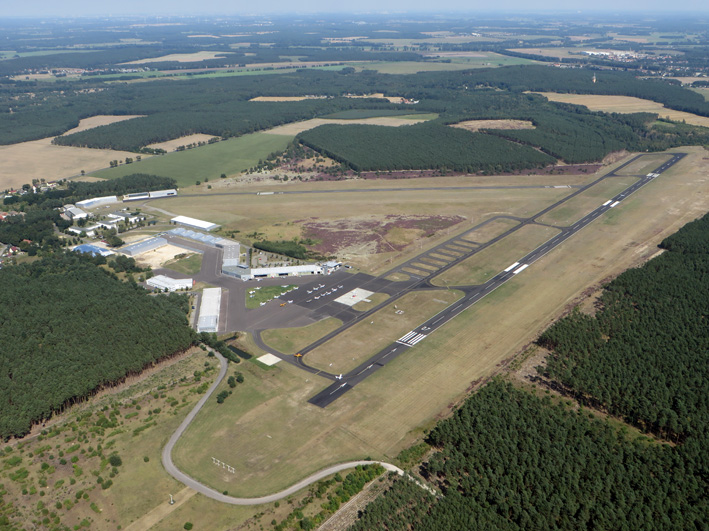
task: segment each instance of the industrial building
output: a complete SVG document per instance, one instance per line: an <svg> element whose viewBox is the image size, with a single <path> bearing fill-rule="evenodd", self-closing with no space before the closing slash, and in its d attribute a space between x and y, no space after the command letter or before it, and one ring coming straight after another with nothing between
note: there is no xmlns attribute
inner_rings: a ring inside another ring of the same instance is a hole
<svg viewBox="0 0 709 531"><path fill-rule="evenodd" d="M76 206L82 208L89 208L105 204L116 203L118 202L118 198L114 195L115 196L107 196L92 198L76 202Z"/></svg>
<svg viewBox="0 0 709 531"><path fill-rule="evenodd" d="M166 190L155 191L149 192L144 192L125 194L123 197L123 202L161 198L177 196L177 189L168 189Z"/></svg>
<svg viewBox="0 0 709 531"><path fill-rule="evenodd" d="M178 216L171 219L171 223L188 227L195 229L209 231L215 230L221 226L210 222L184 216Z"/></svg>
<svg viewBox="0 0 709 531"><path fill-rule="evenodd" d="M168 244L167 239L157 237L155 238L151 238L123 247L118 251L128 256L136 256L143 253L159 248Z"/></svg>
<svg viewBox="0 0 709 531"><path fill-rule="evenodd" d="M191 289L194 284L194 280L190 278L184 279L176 279L162 275L157 275L147 280L146 283L149 286L162 291L166 290L171 292L178 290L186 290Z"/></svg>
<svg viewBox="0 0 709 531"><path fill-rule="evenodd" d="M219 325L219 320L221 300L221 288L207 288L203 290L200 306L197 327L197 332L217 332Z"/></svg>
<svg viewBox="0 0 709 531"><path fill-rule="evenodd" d="M74 206L65 206L65 211L64 211L68 218L74 221L81 219L86 219L90 216L88 213Z"/></svg>
<svg viewBox="0 0 709 531"><path fill-rule="evenodd" d="M88 253L93 255L108 256L115 254L113 251L93 245L87 244L83 244L74 248L73 251L83 253Z"/></svg>

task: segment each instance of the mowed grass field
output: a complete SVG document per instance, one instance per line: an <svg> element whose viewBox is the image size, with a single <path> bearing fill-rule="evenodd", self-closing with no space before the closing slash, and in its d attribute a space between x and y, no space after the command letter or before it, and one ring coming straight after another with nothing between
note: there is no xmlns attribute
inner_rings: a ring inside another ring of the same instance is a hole
<svg viewBox="0 0 709 531"><path fill-rule="evenodd" d="M616 171L616 175L633 175L644 176L665 162L670 159L671 155L660 153L655 154L649 154L644 156L622 168Z"/></svg>
<svg viewBox="0 0 709 531"><path fill-rule="evenodd" d="M333 318L328 318L307 326L296 328L274 329L267 330L262 333L262 340L268 345L285 354L295 354L301 349L314 341L338 328L342 323L339 319Z"/></svg>
<svg viewBox="0 0 709 531"><path fill-rule="evenodd" d="M564 94L549 92L539 93L552 101L582 105L593 111L625 113L650 112L658 114L660 118L668 118L675 121L684 121L688 124L709 127L709 118L685 112L670 109L659 103L649 100L625 96L592 95L572 94Z"/></svg>
<svg viewBox="0 0 709 531"><path fill-rule="evenodd" d="M418 439L465 394L472 384L496 372L503 363L530 342L584 290L657 253L657 242L709 209L709 170L704 163L705 151L700 148L689 148L691 155L617 206L608 217L604 216L461 315L354 388L325 410L309 405L306 400L330 383L280 363L275 370L253 375L253 387L240 388L221 407L212 402L177 448L178 462L189 473L221 490L253 496L280 489L314 471L336 462L365 457L389 459ZM236 477L226 477L211 464L212 455L238 468Z"/></svg>
<svg viewBox="0 0 709 531"><path fill-rule="evenodd" d="M271 153L284 150L293 137L289 136L260 133L255 133L189 150L144 159L139 162L114 168L108 168L92 173L93 176L108 179L112 179L135 173L145 173L174 178L180 188L195 185L196 181L218 181L221 174L234 175L254 166Z"/></svg>
<svg viewBox="0 0 709 531"><path fill-rule="evenodd" d="M476 284L482 284L522 257L559 233L558 229L537 225L526 225L505 238L482 250L434 278L432 282L436 285L443 286L458 286Z"/></svg>
<svg viewBox="0 0 709 531"><path fill-rule="evenodd" d="M568 226L601 205L606 201L618 194L636 181L635 177L628 176L626 177L614 177L608 178L595 185L589 189L581 193L537 219L541 223L549 224L557 226ZM652 167L656 167L662 162L656 162Z"/></svg>
<svg viewBox="0 0 709 531"><path fill-rule="evenodd" d="M441 290L438 291L412 292L397 300L395 304L390 304L378 311L369 318L360 322L307 354L304 359L308 365L332 373L347 373L427 319L443 310L462 296L462 292L451 290ZM396 310L404 312L397 315Z"/></svg>

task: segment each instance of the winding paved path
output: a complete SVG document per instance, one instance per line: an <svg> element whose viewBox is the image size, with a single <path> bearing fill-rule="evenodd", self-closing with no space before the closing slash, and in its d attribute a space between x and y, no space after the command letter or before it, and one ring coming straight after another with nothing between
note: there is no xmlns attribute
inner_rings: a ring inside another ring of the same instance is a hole
<svg viewBox="0 0 709 531"><path fill-rule="evenodd" d="M307 477L301 481L282 491L266 496L251 498L239 498L225 495L197 481L178 469L173 462L171 454L176 443L189 426L206 402L212 395L227 373L227 360L219 353L210 349L220 361L220 369L218 377L173 434L164 448L162 454L162 463L167 472L173 477L196 491L214 500L234 505L255 505L273 502L284 498L332 474L353 468L359 465L379 464L388 471L395 472L400 475L409 477L404 471L394 465L378 461L352 461L328 467ZM419 483L424 488L430 491L430 488Z"/></svg>

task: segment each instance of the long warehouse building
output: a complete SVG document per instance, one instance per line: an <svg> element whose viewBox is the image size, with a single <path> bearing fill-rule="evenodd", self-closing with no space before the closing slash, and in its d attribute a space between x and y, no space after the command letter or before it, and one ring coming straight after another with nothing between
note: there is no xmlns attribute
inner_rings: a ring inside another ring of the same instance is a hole
<svg viewBox="0 0 709 531"><path fill-rule="evenodd" d="M200 306L197 327L197 332L217 332L219 326L219 322L221 299L221 288L207 288L203 290Z"/></svg>

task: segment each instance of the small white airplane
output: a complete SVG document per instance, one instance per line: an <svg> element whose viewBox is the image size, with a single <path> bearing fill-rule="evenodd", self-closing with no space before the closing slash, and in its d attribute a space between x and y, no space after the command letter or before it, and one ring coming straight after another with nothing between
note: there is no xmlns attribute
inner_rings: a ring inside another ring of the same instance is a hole
<svg viewBox="0 0 709 531"><path fill-rule="evenodd" d="M312 293L312 290L308 290L307 293L310 294Z"/></svg>
<svg viewBox="0 0 709 531"><path fill-rule="evenodd" d="M341 380L343 376L341 373L339 376L336 376L336 379Z"/></svg>

